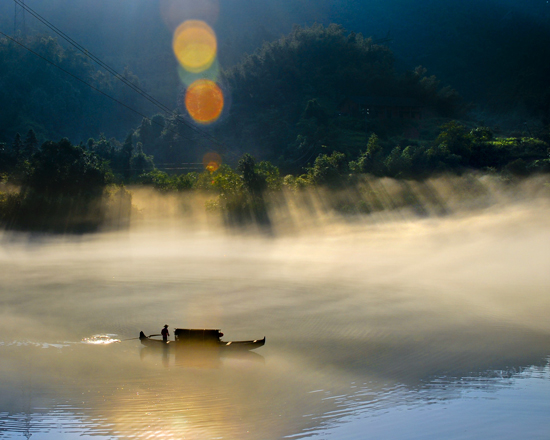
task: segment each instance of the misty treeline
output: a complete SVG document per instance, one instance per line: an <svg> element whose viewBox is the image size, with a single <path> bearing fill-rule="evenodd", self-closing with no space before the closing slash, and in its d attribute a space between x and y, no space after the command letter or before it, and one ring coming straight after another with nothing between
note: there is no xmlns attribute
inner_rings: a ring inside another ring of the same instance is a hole
<svg viewBox="0 0 550 440"><path fill-rule="evenodd" d="M268 223L268 194L286 189L296 191L309 187L322 187L334 190L357 188L365 175L422 180L439 173L463 173L470 169L496 173L512 178L550 171L548 128L541 127L505 134L461 119L466 109L455 91L441 84L423 68L400 73L396 70L394 57L387 47L335 25L294 28L290 34L264 46L223 73L222 81L232 99L231 111L207 133L224 141L221 155L228 162L217 169L182 174L163 171L165 164L197 163L212 144L186 123L177 109L171 114L145 118L122 139L100 135L74 145L68 140L39 142L59 126L78 139L86 133L121 132L131 123L127 111L40 60L7 39L0 40L0 81L11 86L0 88L1 135L0 144L0 221L9 228L61 231L95 231L108 220L123 228L131 213L131 194L124 188L128 185L150 185L162 192L200 191L212 194L207 209L222 211L230 224L251 222ZM50 37L30 37L27 42L34 50L123 101L140 108L136 96L93 67L83 55L64 49ZM363 112L343 114L338 110L343 99L350 96L369 96L415 100L427 109L426 117L418 120L365 118ZM334 208L356 213L353 200ZM134 84L140 82L128 69L124 73Z"/></svg>
<svg viewBox="0 0 550 440"><path fill-rule="evenodd" d="M10 147L0 144L0 162L3 166L0 187L0 221L6 228L66 232L90 232L105 225L118 228L127 227L132 213L132 194L124 186L129 184L151 186L161 193L182 193L199 192L207 196L206 210L219 212L229 226L240 226L253 223L268 227L270 223L269 212L278 195L288 191L299 193L313 187L327 195L325 204L340 214L365 214L384 209L369 181L377 177L394 177L404 185L400 205L408 205L421 214L424 210L413 192L407 189L411 180L422 181L438 174L461 174L474 170L497 174L510 182L533 174L550 172L549 144L541 139L526 137L497 138L486 126L470 130L454 121L443 125L435 141L428 144L416 143L400 146L371 135L366 148L355 160L349 160L343 152L322 153L300 174L282 174L280 168L267 161L257 161L249 154L244 154L234 168L225 164L214 170L181 174L170 174L156 169L152 158L144 153L140 141L134 150L131 133L122 145L101 138L97 141L90 139L87 144L73 145L65 138L58 142L47 141L39 149L32 129L23 140L19 135Z"/></svg>

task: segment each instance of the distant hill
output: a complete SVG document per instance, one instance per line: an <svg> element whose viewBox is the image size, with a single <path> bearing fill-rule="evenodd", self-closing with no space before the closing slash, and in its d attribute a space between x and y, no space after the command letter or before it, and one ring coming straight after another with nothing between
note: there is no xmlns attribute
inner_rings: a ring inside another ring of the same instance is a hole
<svg viewBox="0 0 550 440"><path fill-rule="evenodd" d="M465 0L457 1L421 0L414 2L407 0L319 0L312 2L301 0L282 2L275 0L219 0L219 14L213 25L219 38L219 58L223 68L229 68L239 62L245 53L251 53L267 41L273 41L291 31L293 24L308 26L317 22L323 24L338 23L348 30L382 41L394 52L396 70L409 70L421 65L441 80L454 88L466 99L494 112L519 112L547 123L550 119L550 92L547 80L550 70L550 6L545 0ZM27 4L73 38L121 72L126 66L137 76L146 90L169 107L176 107L179 86L174 58L171 52L171 30L165 25L160 13L160 5L169 0L47 0L25 0ZM14 32L14 2L0 2L0 31L10 34ZM28 14L25 18L28 34L45 32L45 27ZM106 131L107 136L119 134L105 126L90 130ZM98 136L86 129L83 135ZM192 6L193 2L182 1L182 5Z"/></svg>

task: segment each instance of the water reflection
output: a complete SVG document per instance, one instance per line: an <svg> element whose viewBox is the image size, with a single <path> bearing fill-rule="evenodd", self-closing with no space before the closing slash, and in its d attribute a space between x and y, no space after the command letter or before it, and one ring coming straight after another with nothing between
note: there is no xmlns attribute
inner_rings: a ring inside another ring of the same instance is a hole
<svg viewBox="0 0 550 440"><path fill-rule="evenodd" d="M324 438L329 435L339 438L362 438L367 428L371 438L416 438L410 431L411 413L415 413L413 426L430 423L418 431L418 438L463 438L461 427L475 427L472 417L464 419L465 414L497 423L490 428L484 424L485 438L497 438L490 433L501 431L500 425L491 418L530 422L521 428L528 438L540 438L528 435L547 427L548 394L550 390L550 365L509 367L505 370L491 370L471 376L455 377L435 377L412 386L366 374L355 376L356 381L336 383L332 377L310 367L308 372L295 368L295 359L272 359L266 363L256 361L262 357L254 353L219 359L215 369L198 361L210 358L199 356L191 363L178 364L169 354L169 364L165 366L162 351L141 349L147 353L140 363L139 346L120 352L110 349L105 353L85 346L68 349L46 350L36 367L20 362L17 375L6 376L5 364L2 370L3 378L10 380L11 395L1 392L0 432L4 438L22 438L31 434L36 438L63 433L65 438L84 436L111 438L240 438L245 435L251 438ZM2 358L36 359L30 346L12 347L16 352L2 352ZM47 368L58 357L68 367L55 376ZM516 436L521 429L517 426L513 431ZM514 438L506 434L498 438ZM23 380L11 382L17 376ZM474 431L470 437L479 438ZM4 410L7 403L12 410Z"/></svg>
<svg viewBox="0 0 550 440"><path fill-rule="evenodd" d="M519 372L503 371L490 371L474 377L450 378L437 378L418 389L412 390L405 387L396 387L379 400L363 399L361 391L348 400L342 399L337 410L319 420L317 425L289 438L324 438L355 439L362 438L367 431L370 439L421 439L425 440L478 438L513 439L517 438L542 439L547 438L548 427L547 416L550 406L548 399L550 392L550 365L521 368ZM365 391L370 399L371 394Z"/></svg>
<svg viewBox="0 0 550 440"><path fill-rule="evenodd" d="M265 364L265 358L257 353L246 351L222 351L217 347L211 347L207 346L203 347L182 347L165 345L163 346L154 346L141 348L140 355L141 360L150 359L154 361L161 359L164 367L174 366L178 367L206 369L220 368L225 364L231 364L235 362L253 362Z"/></svg>

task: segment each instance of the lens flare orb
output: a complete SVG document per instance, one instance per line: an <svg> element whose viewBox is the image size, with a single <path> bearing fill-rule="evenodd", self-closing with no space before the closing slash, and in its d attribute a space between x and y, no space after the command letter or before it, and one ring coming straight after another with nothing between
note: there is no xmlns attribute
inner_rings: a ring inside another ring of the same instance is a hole
<svg viewBox="0 0 550 440"><path fill-rule="evenodd" d="M185 94L185 106L189 114L195 122L202 124L210 124L216 121L220 116L224 106L224 98L223 93L219 86L213 81L205 79L199 79L190 85Z"/></svg>
<svg viewBox="0 0 550 440"><path fill-rule="evenodd" d="M194 73L198 73L208 69L213 63L216 58L217 50L217 41L216 36L212 28L204 22L199 20L187 20L176 29L173 40L173 49L176 57L184 69Z"/></svg>
<svg viewBox="0 0 550 440"><path fill-rule="evenodd" d="M203 158L203 164L206 170L211 171L209 172L214 172L220 168L222 161L222 159L220 155L214 152L208 152L210 153L205 154Z"/></svg>

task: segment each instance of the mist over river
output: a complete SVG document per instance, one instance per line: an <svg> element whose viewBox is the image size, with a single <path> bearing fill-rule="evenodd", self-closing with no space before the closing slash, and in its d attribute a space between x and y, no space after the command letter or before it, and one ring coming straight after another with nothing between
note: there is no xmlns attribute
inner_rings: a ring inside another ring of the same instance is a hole
<svg viewBox="0 0 550 440"><path fill-rule="evenodd" d="M269 232L251 228L227 229L216 215L203 213L204 201L176 200L134 191L135 214L128 230L77 236L49 236L2 233L0 244L0 439L69 439L277 439L281 438L350 439L547 439L550 428L550 187L547 181L536 179L513 185L477 176L464 195L465 179L432 181L429 190L411 185L417 201L413 207L396 204L391 180L377 182L376 193L385 194L380 211L347 219L329 212L323 205L324 195L312 194L306 199L291 195L273 208ZM165 323L174 328L220 328L226 341L266 338L266 346L245 354L167 353L146 350L136 338L142 329L146 334L157 334Z"/></svg>

